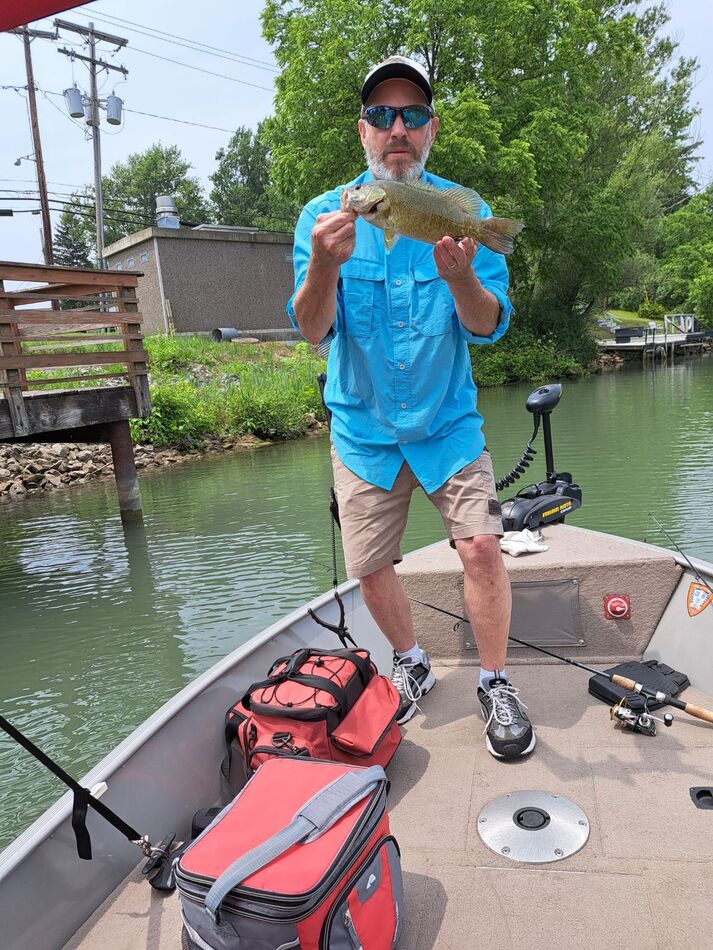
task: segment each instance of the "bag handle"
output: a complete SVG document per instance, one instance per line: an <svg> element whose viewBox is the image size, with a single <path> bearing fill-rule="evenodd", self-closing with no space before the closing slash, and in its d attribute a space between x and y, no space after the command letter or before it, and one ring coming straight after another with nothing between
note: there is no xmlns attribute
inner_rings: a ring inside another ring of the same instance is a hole
<svg viewBox="0 0 713 950"><path fill-rule="evenodd" d="M373 766L363 770L352 770L343 774L318 792L300 808L288 825L235 861L214 882L205 898L205 909L212 922L218 925L220 908L225 897L245 879L280 856L296 843L313 841L324 833L353 806L373 792L378 785L387 779L382 766Z"/></svg>

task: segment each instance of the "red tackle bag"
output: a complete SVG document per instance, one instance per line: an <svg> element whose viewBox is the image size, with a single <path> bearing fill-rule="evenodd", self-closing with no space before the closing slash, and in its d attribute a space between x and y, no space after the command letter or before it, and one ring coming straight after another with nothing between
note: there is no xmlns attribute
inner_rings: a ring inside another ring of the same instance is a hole
<svg viewBox="0 0 713 950"><path fill-rule="evenodd" d="M402 930L403 888L398 846L390 833L386 807L387 781L381 766L362 769L331 762L294 758L267 760L235 798L181 856L175 869L184 926L183 946L193 950L267 950L295 948L302 950L394 950Z"/></svg>
<svg viewBox="0 0 713 950"><path fill-rule="evenodd" d="M252 685L239 702L230 708L226 715L225 735L231 753L239 752L248 777L263 763L274 758L308 757L363 766L388 764L401 740L401 732L396 720L400 695L388 678L379 674L366 649L325 650L303 649L274 663L266 679Z"/></svg>

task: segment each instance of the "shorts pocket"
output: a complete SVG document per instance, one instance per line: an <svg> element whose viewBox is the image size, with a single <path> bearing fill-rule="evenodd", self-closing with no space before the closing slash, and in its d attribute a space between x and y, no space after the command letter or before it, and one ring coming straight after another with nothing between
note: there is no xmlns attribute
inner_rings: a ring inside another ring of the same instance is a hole
<svg viewBox="0 0 713 950"><path fill-rule="evenodd" d="M351 257L342 267L340 272L344 305L345 326L347 334L356 337L363 337L371 335L375 323L374 312L376 302L384 297L385 268L382 262Z"/></svg>
<svg viewBox="0 0 713 950"><path fill-rule="evenodd" d="M454 301L446 283L438 274L435 263L432 259L420 263L414 266L414 281L416 298L412 323L419 332L426 336L441 336L451 331L455 309Z"/></svg>

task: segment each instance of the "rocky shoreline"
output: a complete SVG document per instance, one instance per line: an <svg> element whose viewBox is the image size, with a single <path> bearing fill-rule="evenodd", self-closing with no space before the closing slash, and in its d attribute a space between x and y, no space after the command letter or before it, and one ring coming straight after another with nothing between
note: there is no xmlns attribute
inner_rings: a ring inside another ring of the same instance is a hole
<svg viewBox="0 0 713 950"><path fill-rule="evenodd" d="M55 491L102 478L114 478L114 473L110 447L107 443L0 443L0 502L20 500L29 494ZM192 460L210 454L222 453L271 444L249 434L239 438L206 437L196 445L184 450L173 447L158 448L149 444L134 445L134 451L138 472L150 471ZM312 418L309 433L314 435L323 428L322 424Z"/></svg>

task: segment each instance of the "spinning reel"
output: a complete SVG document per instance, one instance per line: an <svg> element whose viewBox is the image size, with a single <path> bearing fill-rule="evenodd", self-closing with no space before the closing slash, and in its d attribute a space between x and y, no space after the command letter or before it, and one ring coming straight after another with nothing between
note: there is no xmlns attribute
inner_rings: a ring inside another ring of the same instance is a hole
<svg viewBox="0 0 713 950"><path fill-rule="evenodd" d="M620 723L624 728L650 736L656 736L656 721L661 722L668 728L673 724L674 718L672 714L666 713L661 717L654 716L649 710L646 701L642 712L638 712L627 706L626 698L610 709L610 717L612 721Z"/></svg>

